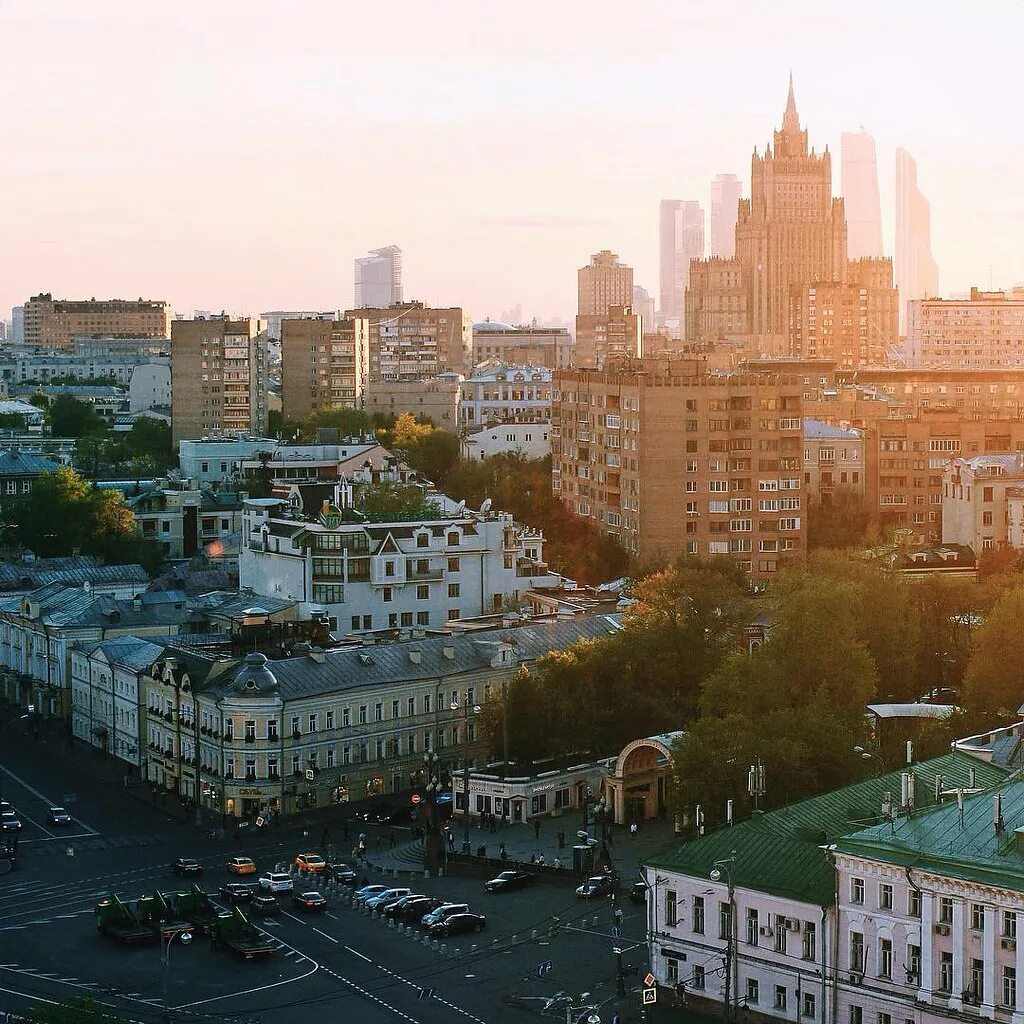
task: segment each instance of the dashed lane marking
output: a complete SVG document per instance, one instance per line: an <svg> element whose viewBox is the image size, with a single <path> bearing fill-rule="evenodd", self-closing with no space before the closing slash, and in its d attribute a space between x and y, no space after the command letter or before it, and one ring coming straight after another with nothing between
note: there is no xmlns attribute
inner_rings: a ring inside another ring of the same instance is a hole
<svg viewBox="0 0 1024 1024"><path fill-rule="evenodd" d="M325 972L369 1000L390 1011L402 1019L413 1024L422 1024L417 1019L402 1011L387 1002L361 986L338 974L329 968L322 967Z"/></svg>
<svg viewBox="0 0 1024 1024"><path fill-rule="evenodd" d="M370 958L346 945L343 947L349 952L356 956L365 962L369 963L372 962Z"/></svg>
<svg viewBox="0 0 1024 1024"><path fill-rule="evenodd" d="M338 944L339 940L315 927L313 927L313 931L335 944Z"/></svg>

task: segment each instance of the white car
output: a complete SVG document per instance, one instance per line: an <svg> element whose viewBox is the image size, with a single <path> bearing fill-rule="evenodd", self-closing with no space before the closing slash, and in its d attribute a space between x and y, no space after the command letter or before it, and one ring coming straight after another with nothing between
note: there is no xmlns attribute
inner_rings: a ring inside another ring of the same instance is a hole
<svg viewBox="0 0 1024 1024"><path fill-rule="evenodd" d="M286 873L272 872L267 871L261 874L258 880L258 884L262 890L272 892L292 892L294 887L292 877Z"/></svg>

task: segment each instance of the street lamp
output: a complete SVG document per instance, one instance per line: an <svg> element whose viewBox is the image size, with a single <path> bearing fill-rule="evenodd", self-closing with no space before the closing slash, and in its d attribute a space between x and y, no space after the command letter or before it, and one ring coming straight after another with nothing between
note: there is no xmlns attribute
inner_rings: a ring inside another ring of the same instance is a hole
<svg viewBox="0 0 1024 1024"><path fill-rule="evenodd" d="M719 882L724 876L727 881L729 913L726 951L723 1020L728 1024L731 1013L732 978L735 955L736 922L734 888L732 871L736 862L736 850L728 857L715 861L709 876L712 881Z"/></svg>
<svg viewBox="0 0 1024 1024"><path fill-rule="evenodd" d="M864 762L873 761L876 775L881 775L885 773L886 769L883 759L877 754L869 751L860 745L855 745L852 749L854 753L858 755Z"/></svg>
<svg viewBox="0 0 1024 1024"><path fill-rule="evenodd" d="M190 944L192 940L191 925L161 930L160 934L161 944L161 963L163 970L163 1000L165 1018L169 1020L168 994L170 951L174 939L179 936L181 944L186 946Z"/></svg>
<svg viewBox="0 0 1024 1024"><path fill-rule="evenodd" d="M462 853L467 855L471 852L470 829L469 784L469 715L471 709L473 714L478 714L481 709L479 705L470 706L468 699L463 705L456 699L450 703L450 709L454 714L462 710L463 728L463 798L464 836Z"/></svg>

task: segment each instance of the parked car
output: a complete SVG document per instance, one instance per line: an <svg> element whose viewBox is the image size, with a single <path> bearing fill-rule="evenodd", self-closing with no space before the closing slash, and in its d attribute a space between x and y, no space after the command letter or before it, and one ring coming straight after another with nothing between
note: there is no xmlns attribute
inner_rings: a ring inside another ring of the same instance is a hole
<svg viewBox="0 0 1024 1024"><path fill-rule="evenodd" d="M502 872L496 877L485 882L485 890L489 892L506 891L525 887L533 883L535 876L529 872L518 870L509 870Z"/></svg>
<svg viewBox="0 0 1024 1024"><path fill-rule="evenodd" d="M245 857L233 857L228 862L226 866L228 873L239 875L244 875L256 873L256 865L252 859Z"/></svg>
<svg viewBox="0 0 1024 1024"><path fill-rule="evenodd" d="M354 885L357 880L358 876L355 870L350 865L343 863L338 864L328 865L327 874L335 881L345 885Z"/></svg>
<svg viewBox="0 0 1024 1024"><path fill-rule="evenodd" d="M233 905L246 904L250 902L254 894L253 890L250 886L240 883L226 883L220 887L219 892L221 898Z"/></svg>
<svg viewBox="0 0 1024 1024"><path fill-rule="evenodd" d="M469 908L467 904L463 903L444 903L422 916L420 923L424 928L428 930L434 925L442 921L455 914L464 914L469 913Z"/></svg>
<svg viewBox="0 0 1024 1024"><path fill-rule="evenodd" d="M629 898L632 902L640 904L646 903L647 893L647 884L639 880L632 885L629 894Z"/></svg>
<svg viewBox="0 0 1024 1024"><path fill-rule="evenodd" d="M383 907L383 915L398 920L413 920L418 922L423 915L445 902L438 898L415 893L410 893L404 897Z"/></svg>
<svg viewBox="0 0 1024 1024"><path fill-rule="evenodd" d="M615 887L615 881L612 875L597 875L589 878L575 890L576 896L585 899L600 898L613 892Z"/></svg>
<svg viewBox="0 0 1024 1024"><path fill-rule="evenodd" d="M326 862L324 858L316 853L301 853L296 855L294 863L298 871L314 872L316 873L324 871L326 867Z"/></svg>
<svg viewBox="0 0 1024 1024"><path fill-rule="evenodd" d="M305 892L297 892L293 893L293 902L298 908L308 912L322 912L326 910L327 905L327 901L323 895L316 891L309 891Z"/></svg>
<svg viewBox="0 0 1024 1024"><path fill-rule="evenodd" d="M201 876L203 873L203 868L200 862L196 858L180 857L171 865L171 869L174 874L180 876Z"/></svg>
<svg viewBox="0 0 1024 1024"><path fill-rule="evenodd" d="M455 913L431 925L428 929L429 934L445 936L469 932L479 933L487 925L484 915L468 912L466 913Z"/></svg>
<svg viewBox="0 0 1024 1024"><path fill-rule="evenodd" d="M378 895L389 887L382 885L375 884L365 886L357 890L354 895L356 902L364 903L368 898Z"/></svg>
<svg viewBox="0 0 1024 1024"><path fill-rule="evenodd" d="M280 913L281 909L277 900L274 896L265 894L256 894L251 897L250 910L254 915L262 917L275 915Z"/></svg>
<svg viewBox="0 0 1024 1024"><path fill-rule="evenodd" d="M410 894L411 890L407 888L388 888L383 892L367 898L364 902L367 907L373 909L381 909L387 905L400 899Z"/></svg>
<svg viewBox="0 0 1024 1024"><path fill-rule="evenodd" d="M923 703L938 704L956 704L959 700L959 690L954 687L936 687L931 690L923 694L919 698L919 702Z"/></svg>
<svg viewBox="0 0 1024 1024"><path fill-rule="evenodd" d="M260 889L266 892L292 892L294 888L294 884L290 875L280 872L265 871L259 877L258 882Z"/></svg>
<svg viewBox="0 0 1024 1024"><path fill-rule="evenodd" d="M48 808L48 817L50 825L60 826L72 824L73 820L71 815L65 808L58 806L52 806Z"/></svg>
<svg viewBox="0 0 1024 1024"><path fill-rule="evenodd" d="M355 818L368 823L387 824L405 824L414 820L415 808L411 806L395 806L385 803L376 803L360 809L355 812Z"/></svg>

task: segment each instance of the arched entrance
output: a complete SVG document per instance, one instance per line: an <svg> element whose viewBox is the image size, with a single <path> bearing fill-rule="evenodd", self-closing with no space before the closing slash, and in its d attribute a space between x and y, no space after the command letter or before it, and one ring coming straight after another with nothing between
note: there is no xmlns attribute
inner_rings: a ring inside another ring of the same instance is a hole
<svg viewBox="0 0 1024 1024"><path fill-rule="evenodd" d="M667 807L668 789L671 777L671 745L683 732L679 731L635 740L624 748L617 759L613 772L606 780L607 794L614 809L614 820L620 824L659 817Z"/></svg>

